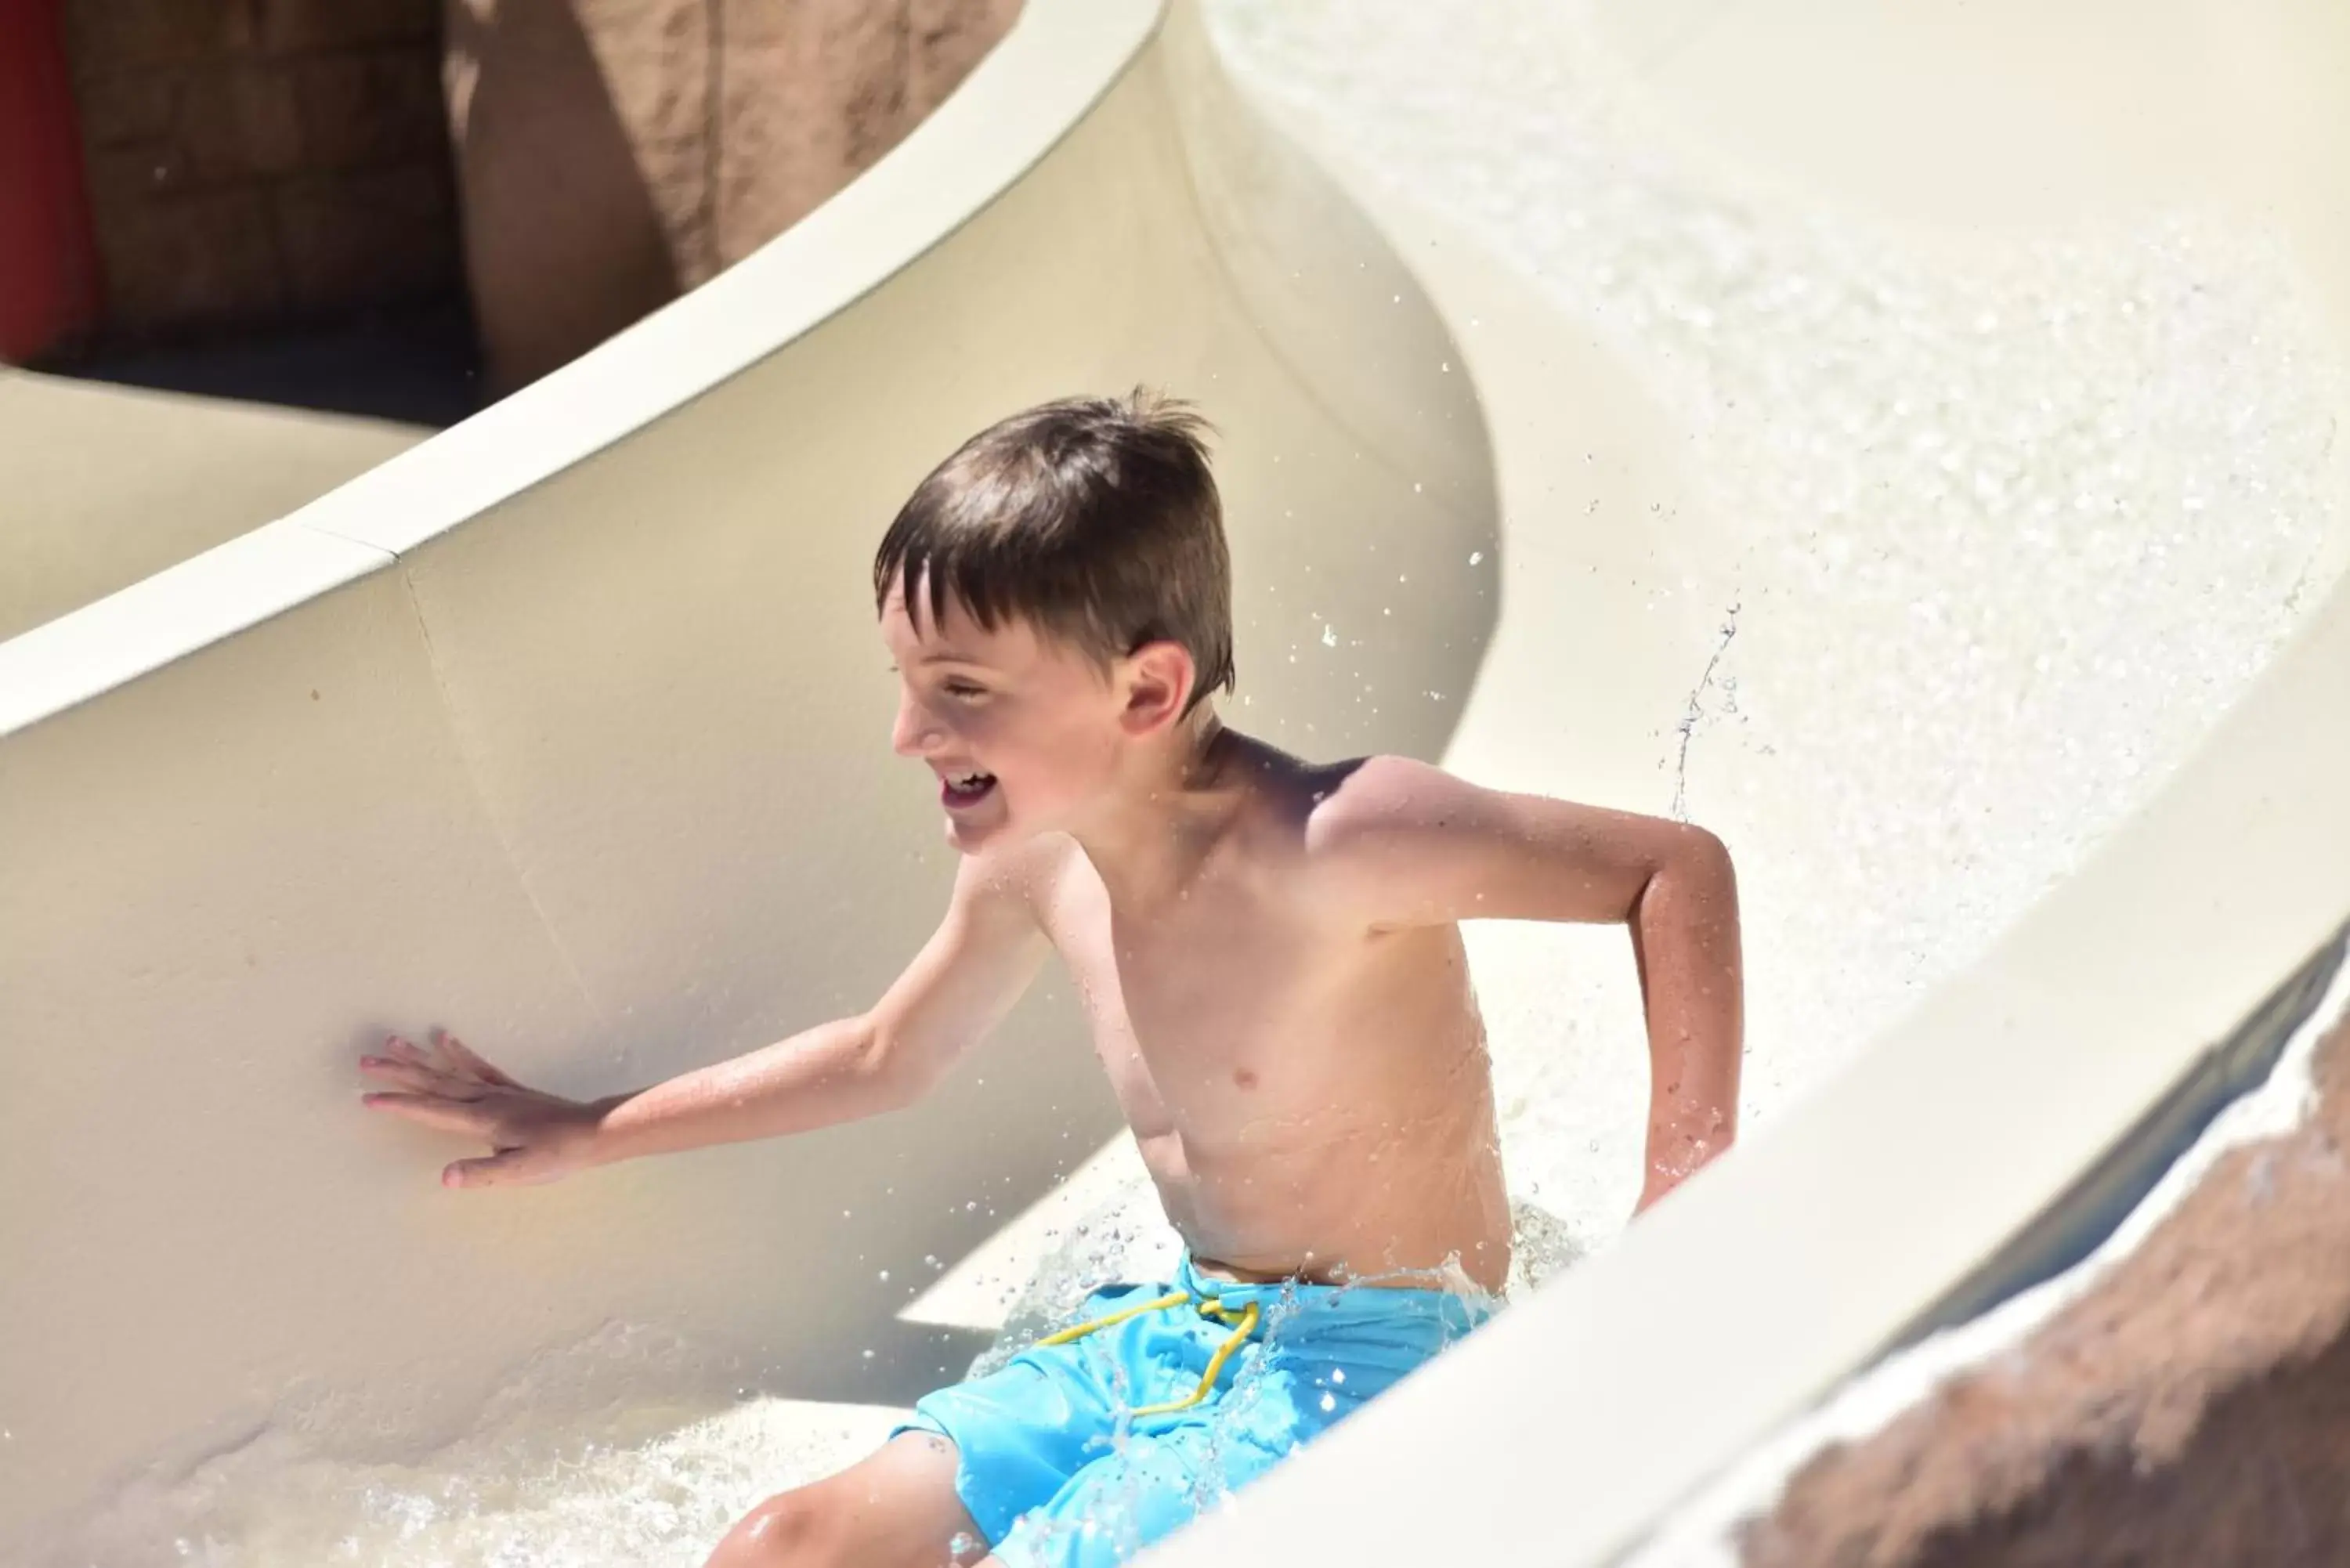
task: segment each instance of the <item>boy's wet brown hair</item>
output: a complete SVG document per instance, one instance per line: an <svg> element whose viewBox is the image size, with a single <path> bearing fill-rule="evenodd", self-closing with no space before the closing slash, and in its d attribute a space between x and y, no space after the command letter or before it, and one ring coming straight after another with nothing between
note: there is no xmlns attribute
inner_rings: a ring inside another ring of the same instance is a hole
<svg viewBox="0 0 2350 1568"><path fill-rule="evenodd" d="M940 619L951 599L988 629L1020 617L1106 665L1153 640L1171 640L1188 649L1198 671L1190 703L1233 684L1231 570L1219 496L1205 450L1211 426L1186 402L1139 388L1123 398L1077 398L1046 403L1010 416L972 437L920 483L885 534L872 567L878 609L902 575L909 615Z"/></svg>

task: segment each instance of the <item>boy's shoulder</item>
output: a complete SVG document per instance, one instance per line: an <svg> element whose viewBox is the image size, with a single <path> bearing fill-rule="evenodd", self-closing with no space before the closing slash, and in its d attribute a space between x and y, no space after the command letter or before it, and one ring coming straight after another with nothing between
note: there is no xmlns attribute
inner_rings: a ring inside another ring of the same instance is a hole
<svg viewBox="0 0 2350 1568"><path fill-rule="evenodd" d="M1461 856L1455 836L1490 794L1427 763L1395 754L1374 754L1326 764L1286 759L1264 769L1257 781L1260 826L1249 855L1282 902L1320 921L1336 922L1350 930L1373 931L1398 924L1434 923L1425 884L1458 877Z"/></svg>
<svg viewBox="0 0 2350 1568"><path fill-rule="evenodd" d="M1292 770L1269 789L1299 834L1302 848L1311 857L1344 851L1366 836L1425 821L1436 821L1479 792L1476 787L1430 763L1402 755L1379 753L1326 763L1294 762Z"/></svg>
<svg viewBox="0 0 2350 1568"><path fill-rule="evenodd" d="M1401 755L1376 754L1331 763L1307 763L1260 744L1251 783L1273 849L1284 849L1305 868L1327 866L1341 868L1363 853L1402 836L1443 826L1485 792L1430 763Z"/></svg>

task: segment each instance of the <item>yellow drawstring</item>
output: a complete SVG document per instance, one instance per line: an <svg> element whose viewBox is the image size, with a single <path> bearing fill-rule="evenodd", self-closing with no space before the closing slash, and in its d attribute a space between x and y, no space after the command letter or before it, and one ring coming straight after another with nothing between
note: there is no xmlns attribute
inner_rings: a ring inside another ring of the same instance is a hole
<svg viewBox="0 0 2350 1568"><path fill-rule="evenodd" d="M1074 1342L1099 1330L1149 1312L1188 1303L1192 1299L1189 1293L1176 1292L1149 1302L1136 1305L1089 1322L1077 1324L1045 1336L1035 1342L1037 1345L1047 1346Z"/></svg>
<svg viewBox="0 0 2350 1568"><path fill-rule="evenodd" d="M1197 1405L1207 1397L1226 1362L1255 1331L1261 1319L1259 1303L1252 1300L1237 1312L1223 1305L1219 1296L1198 1300L1201 1312L1237 1324L1211 1357L1196 1388L1186 1397L1134 1408L1129 1415L1139 1417L1172 1413ZM1041 1346L1066 1344L1149 1312L1189 1303L1196 1299L1188 1292L1176 1292L1091 1321L1057 1331L1035 1342Z"/></svg>

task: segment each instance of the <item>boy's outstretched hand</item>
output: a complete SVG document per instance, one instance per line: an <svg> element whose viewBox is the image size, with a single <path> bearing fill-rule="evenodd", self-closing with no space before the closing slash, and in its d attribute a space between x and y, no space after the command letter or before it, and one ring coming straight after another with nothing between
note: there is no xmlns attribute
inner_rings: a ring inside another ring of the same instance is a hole
<svg viewBox="0 0 2350 1568"><path fill-rule="evenodd" d="M608 1103L582 1104L524 1086L443 1030L434 1030L432 1050L421 1050L396 1034L388 1038L385 1056L362 1056L359 1065L364 1073L398 1089L363 1095L363 1104L431 1127L484 1140L494 1151L490 1156L457 1160L443 1168L442 1184L452 1189L546 1183L593 1164L592 1144Z"/></svg>

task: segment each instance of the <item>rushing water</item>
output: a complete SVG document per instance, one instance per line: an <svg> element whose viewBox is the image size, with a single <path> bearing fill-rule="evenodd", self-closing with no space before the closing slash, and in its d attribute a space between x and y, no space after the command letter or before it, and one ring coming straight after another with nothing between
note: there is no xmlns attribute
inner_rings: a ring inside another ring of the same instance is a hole
<svg viewBox="0 0 2350 1568"><path fill-rule="evenodd" d="M1739 519L1737 558L1717 565L1719 639L1693 668L1690 708L1658 717L1680 807L1728 837L1740 855L1749 935L1749 1118L1766 1117L1938 980L1957 971L2145 796L2245 686L2324 587L2338 369L2318 358L2307 295L2273 244L2189 212L1943 256L1672 164L1644 129L1647 109L1573 5L1486 0L1474 6L1331 0L1211 0L1216 40L1251 88L1339 142L1516 268L1599 336L1687 442L1696 504ZM634 1410L567 1439L521 1424L480 1433L419 1469L328 1462L274 1436L126 1505L109 1529L110 1563L172 1561L234 1566L692 1563L744 1508L869 1449L892 1411L752 1400L723 1411ZM1619 943L1497 929L1475 933L1527 1267L1536 1275L1607 1241L1628 1206L1638 1152L1642 1064L1630 962ZM1152 1241L1147 1205L1130 1180L1039 1268L1011 1310L1014 1329L1035 1326Z"/></svg>

